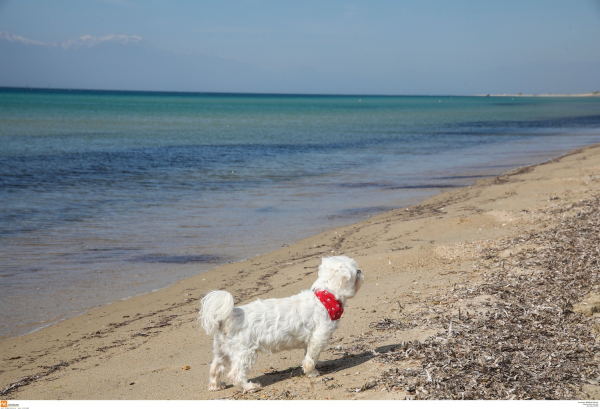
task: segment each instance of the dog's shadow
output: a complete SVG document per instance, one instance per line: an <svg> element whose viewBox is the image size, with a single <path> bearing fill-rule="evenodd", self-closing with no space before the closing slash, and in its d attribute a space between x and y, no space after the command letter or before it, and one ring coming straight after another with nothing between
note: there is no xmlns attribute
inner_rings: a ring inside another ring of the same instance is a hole
<svg viewBox="0 0 600 409"><path fill-rule="evenodd" d="M320 362L318 369L322 376L314 379L318 380L329 375L351 368L358 366L374 358L379 354L385 353L400 347L400 344L377 347L371 351L367 351L357 354L353 354L345 355L337 359ZM264 387L280 382L287 379L304 376L301 366L297 366L280 371L276 371L270 372L253 379L252 382L257 382Z"/></svg>

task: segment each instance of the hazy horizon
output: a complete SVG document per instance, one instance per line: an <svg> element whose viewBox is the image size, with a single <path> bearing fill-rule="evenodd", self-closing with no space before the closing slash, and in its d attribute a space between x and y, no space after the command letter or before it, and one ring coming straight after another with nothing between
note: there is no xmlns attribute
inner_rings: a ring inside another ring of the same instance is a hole
<svg viewBox="0 0 600 409"><path fill-rule="evenodd" d="M493 3L470 1L450 3L439 0L398 2L383 0L367 4L351 1L284 3L270 0L174 2L127 0L67 0L51 4L38 0L0 0L0 86L15 87L182 92L348 95L475 95L498 94L579 94L600 91L600 0L590 0L573 3L535 0Z"/></svg>
<svg viewBox="0 0 600 409"><path fill-rule="evenodd" d="M33 87L28 86L20 87L4 86L0 85L0 91L13 90L46 93L116 93L114 94L126 93L182 95L258 95L271 96L315 96L334 97L338 96L343 97L446 97L513 97L517 96L528 97L563 96L587 96L591 94L598 94L600 97L600 91L594 91L570 94L554 94L550 93L530 94L519 93L517 94L506 93L496 94L356 94L344 93L328 94L306 93L295 93L273 92L268 93L260 92L212 92L202 91L148 90L126 89L105 89L67 88L55 88Z"/></svg>

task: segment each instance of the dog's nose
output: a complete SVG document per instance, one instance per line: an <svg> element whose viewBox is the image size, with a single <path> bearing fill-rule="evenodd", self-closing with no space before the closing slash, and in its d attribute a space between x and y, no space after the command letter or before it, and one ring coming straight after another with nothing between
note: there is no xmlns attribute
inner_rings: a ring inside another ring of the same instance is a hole
<svg viewBox="0 0 600 409"><path fill-rule="evenodd" d="M362 275L362 271L361 270L357 270L357 274Z"/></svg>

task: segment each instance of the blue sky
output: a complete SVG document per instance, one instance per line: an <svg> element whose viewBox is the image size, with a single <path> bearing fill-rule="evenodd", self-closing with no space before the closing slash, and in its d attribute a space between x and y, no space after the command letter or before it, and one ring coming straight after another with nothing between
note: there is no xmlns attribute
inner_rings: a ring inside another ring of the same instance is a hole
<svg viewBox="0 0 600 409"><path fill-rule="evenodd" d="M535 93L574 93L600 91L600 0L557 1L433 1L322 1L216 0L212 1L104 0L52 1L25 0L0 0L0 86L15 86L183 91L373 94L440 94Z"/></svg>

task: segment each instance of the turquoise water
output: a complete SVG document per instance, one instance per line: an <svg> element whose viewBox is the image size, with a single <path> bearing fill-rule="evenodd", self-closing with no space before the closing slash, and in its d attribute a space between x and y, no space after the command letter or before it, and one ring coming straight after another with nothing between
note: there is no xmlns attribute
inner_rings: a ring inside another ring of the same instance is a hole
<svg viewBox="0 0 600 409"><path fill-rule="evenodd" d="M0 94L0 283L4 291L0 312L0 337L15 336L106 303L162 287L215 266L263 253L332 227L357 221L392 208L405 206L449 188L472 184L477 178L495 175L519 166L540 162L581 146L600 142L600 98L541 98L318 96L77 92L34 92L2 90Z"/></svg>

